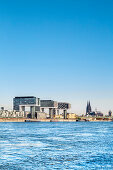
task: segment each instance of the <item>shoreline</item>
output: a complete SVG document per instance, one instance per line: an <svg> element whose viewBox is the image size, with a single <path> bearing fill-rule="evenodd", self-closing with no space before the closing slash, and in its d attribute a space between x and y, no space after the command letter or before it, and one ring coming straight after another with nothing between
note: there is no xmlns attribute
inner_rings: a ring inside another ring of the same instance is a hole
<svg viewBox="0 0 113 170"><path fill-rule="evenodd" d="M0 122L112 122L113 120L111 119L105 120L99 119L101 120L84 120L70 119L35 119L21 118L0 118Z"/></svg>

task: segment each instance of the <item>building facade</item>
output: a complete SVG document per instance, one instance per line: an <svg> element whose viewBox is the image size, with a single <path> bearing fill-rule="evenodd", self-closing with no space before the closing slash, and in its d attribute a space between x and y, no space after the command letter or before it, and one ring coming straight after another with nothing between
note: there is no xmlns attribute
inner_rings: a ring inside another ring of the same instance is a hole
<svg viewBox="0 0 113 170"><path fill-rule="evenodd" d="M19 111L20 110L20 106L25 105L25 106L29 105L33 105L40 106L40 99L33 96L24 96L20 97L15 97L13 100L13 110Z"/></svg>
<svg viewBox="0 0 113 170"><path fill-rule="evenodd" d="M86 115L87 115L92 112L91 105L90 106L90 102L91 101L87 102L86 111Z"/></svg>
<svg viewBox="0 0 113 170"><path fill-rule="evenodd" d="M63 102L59 102L51 100L40 100L40 98L37 98L33 96L21 96L23 97L19 96L21 97L15 97L13 100L13 110L17 111L21 111L25 112L25 108L28 107L30 107L30 112L31 118L34 118L39 117L37 115L39 112L44 113L45 109L49 109L49 117L54 119L55 115L59 115L59 110L63 110L64 119L68 118L67 117L67 110L71 108L71 105L68 103Z"/></svg>

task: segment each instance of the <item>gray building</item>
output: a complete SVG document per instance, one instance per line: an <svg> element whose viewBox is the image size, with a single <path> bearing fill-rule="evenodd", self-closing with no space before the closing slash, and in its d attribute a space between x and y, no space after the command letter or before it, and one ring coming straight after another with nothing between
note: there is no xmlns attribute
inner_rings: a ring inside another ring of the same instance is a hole
<svg viewBox="0 0 113 170"><path fill-rule="evenodd" d="M31 118L35 118L35 113L36 111L40 111L40 98L37 98L33 96L21 96L19 97L15 97L13 100L13 110L17 111L21 111L25 112L25 108L28 107L30 107L31 117Z"/></svg>
<svg viewBox="0 0 113 170"><path fill-rule="evenodd" d="M40 106L43 113L44 111L44 109L49 109L49 117L52 118L54 117L56 113L56 109L58 108L58 102L57 101L49 100L40 100L41 106Z"/></svg>
<svg viewBox="0 0 113 170"><path fill-rule="evenodd" d="M31 118L37 118L36 113L37 115L37 112L45 113L44 112L45 109L49 109L49 116L50 118L54 118L55 115L59 115L59 110L63 110L64 118L65 120L67 117L67 110L70 109L71 105L68 103L63 102L59 102L51 100L40 100L40 98L37 98L33 96L21 96L23 97L19 96L21 97L15 97L13 100L13 110L17 111L21 111L25 112L25 108L28 107L30 107Z"/></svg>
<svg viewBox="0 0 113 170"><path fill-rule="evenodd" d="M111 117L112 116L112 112L111 109L108 113L108 116Z"/></svg>
<svg viewBox="0 0 113 170"><path fill-rule="evenodd" d="M58 103L56 101L50 100L40 100L41 107L44 108L57 108L58 107Z"/></svg>
<svg viewBox="0 0 113 170"><path fill-rule="evenodd" d="M13 110L19 111L21 109L19 107L22 105L35 105L40 106L40 99L33 96L24 96L20 97L15 97L13 100Z"/></svg>
<svg viewBox="0 0 113 170"><path fill-rule="evenodd" d="M71 108L71 104L63 102L59 102L58 105L58 110L63 110L64 119L68 118L67 117L67 110Z"/></svg>

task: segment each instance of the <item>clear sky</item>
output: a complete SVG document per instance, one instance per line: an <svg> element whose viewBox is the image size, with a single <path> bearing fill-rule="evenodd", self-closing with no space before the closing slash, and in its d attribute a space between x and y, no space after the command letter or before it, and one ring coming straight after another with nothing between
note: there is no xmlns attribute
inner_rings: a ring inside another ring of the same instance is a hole
<svg viewBox="0 0 113 170"><path fill-rule="evenodd" d="M9 0L1 0L0 3L0 80L0 106L4 106L7 108L12 108L12 98L15 96L33 95L45 99L50 99L69 102L72 104L72 111L76 113L84 113L87 101L90 99L93 110L96 108L105 113L110 109L113 111L113 0Z"/></svg>

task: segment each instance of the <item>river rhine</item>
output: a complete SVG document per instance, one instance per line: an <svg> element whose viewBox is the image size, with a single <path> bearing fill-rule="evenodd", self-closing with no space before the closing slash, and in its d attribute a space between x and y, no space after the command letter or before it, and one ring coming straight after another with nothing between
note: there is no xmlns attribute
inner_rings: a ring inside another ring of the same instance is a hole
<svg viewBox="0 0 113 170"><path fill-rule="evenodd" d="M23 123L0 123L0 169L17 170L22 170L31 169L35 170L40 169L38 170L61 169L113 169L113 122L61 122L44 122L46 123L40 122L27 122Z"/></svg>

